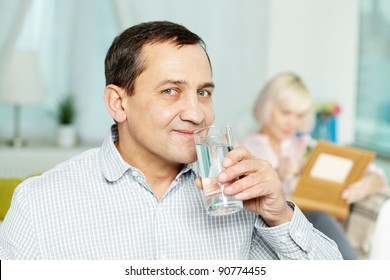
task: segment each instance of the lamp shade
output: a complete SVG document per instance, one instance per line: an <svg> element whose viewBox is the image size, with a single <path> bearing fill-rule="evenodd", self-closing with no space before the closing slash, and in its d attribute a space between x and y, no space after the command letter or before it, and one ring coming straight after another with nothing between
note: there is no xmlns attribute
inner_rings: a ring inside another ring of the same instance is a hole
<svg viewBox="0 0 390 280"><path fill-rule="evenodd" d="M34 52L28 51L14 51L8 61L8 65L4 69L4 75L0 79L0 101L3 102L15 104L28 104L41 102L43 98L42 89L42 83L37 58Z"/></svg>

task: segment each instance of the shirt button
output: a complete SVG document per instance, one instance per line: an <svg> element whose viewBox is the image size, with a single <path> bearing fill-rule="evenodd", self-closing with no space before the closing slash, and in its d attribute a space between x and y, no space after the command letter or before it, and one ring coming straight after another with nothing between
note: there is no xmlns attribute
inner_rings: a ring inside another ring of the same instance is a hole
<svg viewBox="0 0 390 280"><path fill-rule="evenodd" d="M302 235L299 231L297 234L296 232L296 238L299 239L303 236Z"/></svg>
<svg viewBox="0 0 390 280"><path fill-rule="evenodd" d="M137 177L138 176L138 172L134 171L131 171L132 176Z"/></svg>
<svg viewBox="0 0 390 280"><path fill-rule="evenodd" d="M283 244L287 243L287 238L285 237L281 237L280 240Z"/></svg>

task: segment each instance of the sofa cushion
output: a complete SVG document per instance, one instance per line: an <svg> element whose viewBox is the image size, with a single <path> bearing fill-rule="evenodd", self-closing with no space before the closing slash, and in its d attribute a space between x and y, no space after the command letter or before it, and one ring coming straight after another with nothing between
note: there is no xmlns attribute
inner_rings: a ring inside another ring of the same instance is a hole
<svg viewBox="0 0 390 280"><path fill-rule="evenodd" d="M4 218L10 206L11 201L15 188L23 181L22 179L14 178L8 178L6 179L0 179L0 220L1 222Z"/></svg>

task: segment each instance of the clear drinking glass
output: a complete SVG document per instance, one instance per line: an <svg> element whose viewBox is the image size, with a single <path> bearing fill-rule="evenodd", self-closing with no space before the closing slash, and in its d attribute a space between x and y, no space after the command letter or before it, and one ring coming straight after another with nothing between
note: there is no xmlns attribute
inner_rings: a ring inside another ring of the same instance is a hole
<svg viewBox="0 0 390 280"><path fill-rule="evenodd" d="M231 128L228 126L218 126L214 125L212 126L204 127L194 133L198 161L197 161L203 189L206 210L209 215L216 216L235 213L243 209L243 202L234 198L233 196L228 196L224 195L223 190L228 185L219 183L216 178L224 169L222 165L222 161L226 154L233 149L234 145Z"/></svg>

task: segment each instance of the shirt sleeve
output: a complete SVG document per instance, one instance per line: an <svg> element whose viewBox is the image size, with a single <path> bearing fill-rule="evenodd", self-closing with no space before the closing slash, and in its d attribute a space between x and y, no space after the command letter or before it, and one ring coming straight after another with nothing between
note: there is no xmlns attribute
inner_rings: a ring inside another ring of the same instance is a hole
<svg viewBox="0 0 390 280"><path fill-rule="evenodd" d="M37 240L33 223L29 214L29 197L26 184L23 183L16 188L12 200L10 209L8 211L0 230L0 253L1 259L10 259L14 260L23 259L40 259Z"/></svg>
<svg viewBox="0 0 390 280"><path fill-rule="evenodd" d="M287 260L291 260L295 259L300 260L308 259L319 260L339 260L343 258L335 242L321 232L314 228L312 224L308 221L300 209L296 205L291 202L287 202L294 207L294 213L291 221L281 225L269 228L261 217L258 218L255 224L255 231L252 243L251 258L259 258L263 249L261 244L265 242L276 254L278 259Z"/></svg>

